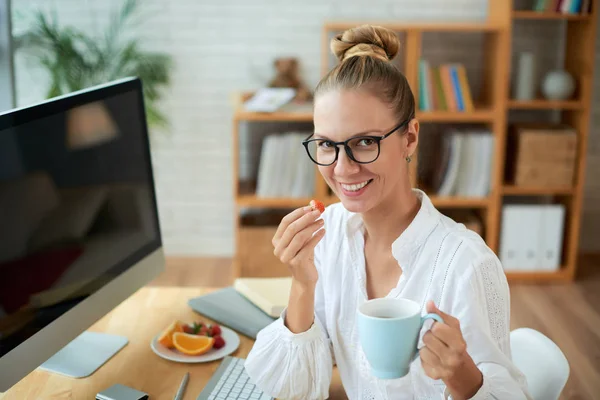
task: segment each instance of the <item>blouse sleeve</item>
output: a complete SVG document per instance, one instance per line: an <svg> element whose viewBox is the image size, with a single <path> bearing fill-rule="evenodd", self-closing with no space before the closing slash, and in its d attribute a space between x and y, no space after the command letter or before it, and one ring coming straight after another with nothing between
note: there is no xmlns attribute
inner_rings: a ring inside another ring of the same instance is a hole
<svg viewBox="0 0 600 400"><path fill-rule="evenodd" d="M462 334L467 344L467 350L483 375L483 385L472 399L476 400L493 399L531 399L527 389L525 377L512 362L510 346L510 298L508 284L500 262L494 254L487 254L475 262L474 268L468 273L460 285L455 285L456 293L451 294L458 300L454 305L453 315L460 321ZM452 399L446 390L446 399Z"/></svg>
<svg viewBox="0 0 600 400"><path fill-rule="evenodd" d="M331 343L327 333L323 284L320 273L315 292L315 313L313 325L306 331L296 334L290 331L284 324L287 307L278 319L260 331L254 344L245 362L245 369L251 380L265 393L275 398L296 399L328 399L333 365L333 359ZM317 251L315 251L315 262L319 271Z"/></svg>

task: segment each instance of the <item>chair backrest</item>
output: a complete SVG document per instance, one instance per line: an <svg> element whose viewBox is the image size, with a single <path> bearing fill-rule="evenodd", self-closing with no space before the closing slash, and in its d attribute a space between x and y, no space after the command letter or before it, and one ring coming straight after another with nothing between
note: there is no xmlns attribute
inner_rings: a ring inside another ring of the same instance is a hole
<svg viewBox="0 0 600 400"><path fill-rule="evenodd" d="M570 369L568 362L560 348L550 339L538 331L528 328L518 328L510 332L511 353L514 363L526 377L529 391L534 400L557 400L561 393L569 377Z"/></svg>

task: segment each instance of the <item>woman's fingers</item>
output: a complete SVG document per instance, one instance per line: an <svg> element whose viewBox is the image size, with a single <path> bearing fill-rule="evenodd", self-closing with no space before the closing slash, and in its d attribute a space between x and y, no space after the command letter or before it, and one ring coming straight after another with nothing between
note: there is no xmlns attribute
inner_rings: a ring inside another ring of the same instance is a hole
<svg viewBox="0 0 600 400"><path fill-rule="evenodd" d="M314 249L316 246L324 236L325 232L324 227L315 233L312 237L301 249L297 254L296 257L304 257L306 254L306 258L310 258L312 260L314 256Z"/></svg>
<svg viewBox="0 0 600 400"><path fill-rule="evenodd" d="M433 367L437 367L441 366L441 361L438 355L437 355L427 347L424 347L419 350L421 360L426 363Z"/></svg>
<svg viewBox="0 0 600 400"><path fill-rule="evenodd" d="M289 224L281 237L278 241L275 248L280 250L280 255L284 249L288 247L295 235L313 223L320 215L319 211L312 211L302 216Z"/></svg>
<svg viewBox="0 0 600 400"><path fill-rule="evenodd" d="M323 220L319 219L295 234L288 246L283 249L280 258L282 262L287 263L297 255L311 239L313 236L313 234L323 226ZM283 238L280 243L284 242Z"/></svg>
<svg viewBox="0 0 600 400"><path fill-rule="evenodd" d="M449 350L448 346L438 338L430 331L427 331L423 337L423 341L426 347L428 348L441 359L447 357Z"/></svg>
<svg viewBox="0 0 600 400"><path fill-rule="evenodd" d="M279 225L274 235L273 240L273 245L276 246L276 244L282 236L290 224L309 212L309 211L313 209L309 206L299 208L286 215L282 220Z"/></svg>

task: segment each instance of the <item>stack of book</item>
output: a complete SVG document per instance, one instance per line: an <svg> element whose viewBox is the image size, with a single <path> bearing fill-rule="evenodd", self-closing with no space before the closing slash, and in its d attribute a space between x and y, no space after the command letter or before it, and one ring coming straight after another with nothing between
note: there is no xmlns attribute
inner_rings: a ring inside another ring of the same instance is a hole
<svg viewBox="0 0 600 400"><path fill-rule="evenodd" d="M292 277L283 277L279 278L237 278L233 285L189 300L188 305L195 311L221 324L237 331L255 340L260 331L278 318L287 305L291 289Z"/></svg>
<svg viewBox="0 0 600 400"><path fill-rule="evenodd" d="M310 197L314 191L315 168L301 142L311 134L304 132L287 132L268 135L263 140L259 164L256 193L256 197L269 198L276 197L299 198Z"/></svg>
<svg viewBox="0 0 600 400"><path fill-rule="evenodd" d="M592 0L536 0L533 10L541 12L557 12L567 14L588 14L591 10Z"/></svg>
<svg viewBox="0 0 600 400"><path fill-rule="evenodd" d="M450 128L441 133L440 147L434 150L435 157L432 161L433 169L429 184L432 192L440 196L486 197L489 193L490 189L494 144L494 136L489 130L461 130Z"/></svg>
<svg viewBox="0 0 600 400"><path fill-rule="evenodd" d="M431 66L429 61L421 59L419 63L419 109L422 111L432 111L434 110L449 111L469 112L474 110L473 100L464 65L457 63L442 64L438 66Z"/></svg>

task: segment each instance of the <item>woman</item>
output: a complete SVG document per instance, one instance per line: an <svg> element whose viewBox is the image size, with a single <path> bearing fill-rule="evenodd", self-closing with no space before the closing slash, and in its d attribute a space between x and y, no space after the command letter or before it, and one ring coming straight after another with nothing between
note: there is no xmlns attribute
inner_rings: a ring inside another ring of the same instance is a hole
<svg viewBox="0 0 600 400"><path fill-rule="evenodd" d="M304 143L311 158L340 202L327 208L322 215L306 207L293 211L282 220L273 238L274 254L290 267L293 278L288 306L279 319L261 331L245 364L248 374L263 391L277 398L292 399L323 399L328 397L333 363L337 364L346 393L350 399L520 399L527 398L524 378L511 362L509 343L509 289L499 260L480 237L436 210L425 193L410 186L409 164L418 144L419 124L416 120L413 94L404 76L391 62L400 47L395 33L381 27L362 26L347 31L332 40L331 48L341 62L324 77L315 90L314 115L315 134ZM355 316L359 304L378 297L407 298L422 304L422 312L436 312L443 318L444 323L434 323L420 339L420 357L411 364L409 375L399 379L381 380L373 377L358 340Z"/></svg>

